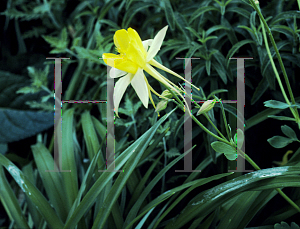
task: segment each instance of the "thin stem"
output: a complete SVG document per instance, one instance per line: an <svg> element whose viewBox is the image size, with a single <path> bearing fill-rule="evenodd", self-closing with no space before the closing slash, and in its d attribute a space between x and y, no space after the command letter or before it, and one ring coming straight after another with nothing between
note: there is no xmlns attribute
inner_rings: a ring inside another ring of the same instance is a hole
<svg viewBox="0 0 300 229"><path fill-rule="evenodd" d="M291 205L299 212L300 212L300 208L279 188L275 188L276 191ZM246 154L243 155L245 155L245 159L257 170L261 170L259 166Z"/></svg>
<svg viewBox="0 0 300 229"><path fill-rule="evenodd" d="M295 205L297 204L293 202L280 188L275 188L276 191L289 203L299 212L300 212L300 210L299 206Z"/></svg>
<svg viewBox="0 0 300 229"><path fill-rule="evenodd" d="M206 132L220 141L221 141L227 144L231 144L226 140L225 140L222 138L221 138L210 131L199 122L195 116L191 113L191 118ZM184 106L180 99L177 96L172 90L168 88L168 89L175 98L180 104L182 106L178 106L184 111Z"/></svg>
<svg viewBox="0 0 300 229"><path fill-rule="evenodd" d="M216 127L207 114L206 113L204 114L205 116L213 127L219 134L222 138L227 140L222 134Z"/></svg>
<svg viewBox="0 0 300 229"><path fill-rule="evenodd" d="M271 32L268 25L265 20L258 7L254 2L253 0L249 0L256 11L261 20L264 25L265 29L266 29L268 34L277 56L281 69L283 73L288 90L293 104L295 104L295 100L291 89L290 85L285 68L282 61L280 54L278 50L275 42ZM297 122L300 129L300 120L298 112L296 107L294 107L294 112L292 112ZM291 102L287 101L287 104L290 105L290 103ZM278 80L280 81L280 77L279 79L277 77L277 81ZM298 0L298 4L299 2L299 0ZM291 110L293 109L291 108L290 108Z"/></svg>
<svg viewBox="0 0 300 229"><path fill-rule="evenodd" d="M264 26L262 20L260 19L261 24L262 28L262 31L266 48L271 64L276 77L278 82L283 96L286 102L286 103L290 105L290 102L285 92L285 90L283 86L278 72L272 57L268 43ZM292 112L294 117L296 117L296 114L294 113L294 109L290 107L291 112Z"/></svg>
<svg viewBox="0 0 300 229"><path fill-rule="evenodd" d="M224 122L226 131L228 136L228 140L232 139L231 138L231 136L229 132L228 127L227 121L224 108L222 103L219 98L214 95L215 99L220 101L221 108Z"/></svg>

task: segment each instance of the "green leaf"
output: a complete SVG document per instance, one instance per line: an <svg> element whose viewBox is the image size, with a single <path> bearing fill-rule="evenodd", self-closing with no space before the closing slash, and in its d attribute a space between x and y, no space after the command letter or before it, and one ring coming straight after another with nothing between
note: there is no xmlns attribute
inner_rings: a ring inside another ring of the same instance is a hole
<svg viewBox="0 0 300 229"><path fill-rule="evenodd" d="M185 27L185 29L189 30L193 35L199 39L201 39L201 36L199 34L194 28L190 27Z"/></svg>
<svg viewBox="0 0 300 229"><path fill-rule="evenodd" d="M247 11L247 10L237 6L230 6L232 7L228 7L226 10L226 12L233 12L239 14L247 19L249 19L250 15L249 11Z"/></svg>
<svg viewBox="0 0 300 229"><path fill-rule="evenodd" d="M0 165L4 166L16 182L26 195L35 205L43 217L47 222L49 227L54 229L59 228L63 228L63 224L61 219L59 218L54 210L50 205L47 200L42 194L28 179L23 173L20 169L11 162L4 156L0 153Z"/></svg>
<svg viewBox="0 0 300 229"><path fill-rule="evenodd" d="M35 226L38 228L41 228L44 223L44 220L42 216L39 212L34 203L28 198L26 198L26 199L28 206L28 211L30 214ZM33 169L33 161L30 162L30 163L22 167L22 170L24 174L28 178L30 182L36 186L36 182L38 175L38 171Z"/></svg>
<svg viewBox="0 0 300 229"><path fill-rule="evenodd" d="M94 157L97 152L98 152L100 145L98 137L96 132L95 127L93 124L92 117L89 111L85 111L81 116L81 122L83 131L84 139L86 143L87 151L90 162ZM99 169L103 169L105 165L105 162L103 156L102 158L101 156L99 161L97 161Z"/></svg>
<svg viewBox="0 0 300 229"><path fill-rule="evenodd" d="M130 24L132 19L138 12L150 7L157 7L152 4L153 3L146 2L142 2L144 3L137 3L135 4L127 10L123 18L122 24L122 28L128 28L129 24Z"/></svg>
<svg viewBox="0 0 300 229"><path fill-rule="evenodd" d="M216 152L230 154L234 154L235 156L236 152L237 154L236 149L235 149L231 146L223 142L218 141L214 141L216 142L211 143L211 146Z"/></svg>
<svg viewBox="0 0 300 229"><path fill-rule="evenodd" d="M55 52L60 50L64 50L66 49L68 45L67 33L67 29L68 28L64 27L61 32L60 37L55 37L43 35L42 36L45 40L45 41L49 43L51 47L55 48L55 49L51 51L57 50Z"/></svg>
<svg viewBox="0 0 300 229"><path fill-rule="evenodd" d="M227 89L217 89L219 90L215 90L208 95L207 99L208 101L210 97L213 97L213 95L225 92L229 92L228 91Z"/></svg>
<svg viewBox="0 0 300 229"><path fill-rule="evenodd" d="M224 154L227 159L233 161L231 160L236 160L237 156L237 154L230 154L224 153Z"/></svg>
<svg viewBox="0 0 300 229"><path fill-rule="evenodd" d="M139 108L141 107L142 103L141 101L136 102L138 103L133 104L131 100L129 98L128 94L126 94L125 99L125 109L121 108L119 109L119 113L127 114L125 115L132 117L130 116L135 115Z"/></svg>
<svg viewBox="0 0 300 229"><path fill-rule="evenodd" d="M102 215L98 216L105 220L101 221L104 223L111 211L111 207L118 197L115 192L119 193L129 176L135 168L146 148L150 142L159 126L177 109L175 108L170 112L162 117L145 133L129 147L118 156L115 161L115 170L120 170L122 166L126 163L125 173L123 172L120 181L124 180L120 186L114 185L114 189L111 189L110 193L106 198L106 207L104 204L101 208ZM64 228L74 228L77 224L79 220L83 217L86 212L92 205L96 200L98 196L103 189L113 177L117 172L103 172L92 187L89 190L81 202L72 215L67 221Z"/></svg>
<svg viewBox="0 0 300 229"><path fill-rule="evenodd" d="M270 101L265 101L264 103L266 107L268 107L276 109L285 109L291 106L287 104L286 103L274 100L268 100Z"/></svg>
<svg viewBox="0 0 300 229"><path fill-rule="evenodd" d="M228 30L230 29L225 26L221 25L217 25L210 27L206 32L206 36L208 36L212 33L218 30Z"/></svg>
<svg viewBox="0 0 300 229"><path fill-rule="evenodd" d="M42 178L43 185L51 203L61 219L66 220L68 214L68 210L66 204L67 204L65 196L66 196L64 189L62 189L63 182L61 176L58 172L46 172L49 171L59 171L55 164L53 158L47 148L41 143L36 144L31 146L31 148L34 158L36 164L41 178Z"/></svg>
<svg viewBox="0 0 300 229"><path fill-rule="evenodd" d="M291 227L285 222L282 221L281 224L277 223L274 225L274 229L298 229L300 228L297 224L293 222L291 223Z"/></svg>
<svg viewBox="0 0 300 229"><path fill-rule="evenodd" d="M238 148L241 149L244 141L244 134L242 130L238 128L237 131L237 132L234 136L234 141L237 145Z"/></svg>
<svg viewBox="0 0 300 229"><path fill-rule="evenodd" d="M220 9L214 6L204 6L206 7L202 7L195 11L192 15L190 19L189 24L190 24L197 18L206 12L216 11L220 12Z"/></svg>
<svg viewBox="0 0 300 229"><path fill-rule="evenodd" d="M1 182L0 189L0 198L1 202L11 221L15 221L16 225L20 228L24 228L28 229L30 228L24 215L16 197L13 190L8 182L2 167L0 164L0 184Z"/></svg>
<svg viewBox="0 0 300 229"><path fill-rule="evenodd" d="M82 47L76 46L74 46L75 49L78 54L79 57L85 59L90 60L88 61L93 61L95 63L100 64L104 64L104 61L100 59L98 59L100 58L92 53L92 52L93 51Z"/></svg>
<svg viewBox="0 0 300 229"><path fill-rule="evenodd" d="M283 20L290 19L294 18L292 17L300 18L300 12L298 11L287 11L280 13L272 19L271 23L270 21L270 26L271 26L278 23L279 22Z"/></svg>
<svg viewBox="0 0 300 229"><path fill-rule="evenodd" d="M32 136L53 126L53 112L49 112L31 111L27 105L25 105L27 102L40 99L41 93L31 94L17 94L15 93L19 88L24 86L29 83L24 77L10 73L11 72L0 71L0 120L2 121L0 131L0 143L7 143L16 141Z"/></svg>
<svg viewBox="0 0 300 229"><path fill-rule="evenodd" d="M268 139L269 144L275 148L283 148L289 144L293 142L294 141L289 138L284 137L280 136L273 136L273 137Z"/></svg>
<svg viewBox="0 0 300 229"><path fill-rule="evenodd" d="M213 67L217 72L219 76L222 80L225 83L223 84L227 84L227 80L226 71L223 65L222 65L217 62L212 62L212 65Z"/></svg>
<svg viewBox="0 0 300 229"><path fill-rule="evenodd" d="M73 131L74 119L74 109L68 109L63 112L62 121L62 150L61 161L62 159L61 165L63 170L68 170L71 172L63 172L62 177L64 189L66 191L66 195L65 199L67 204L68 212L76 198L78 193L78 182L77 169L75 159L75 146L74 142L76 142L76 134L74 129Z"/></svg>
<svg viewBox="0 0 300 229"><path fill-rule="evenodd" d="M296 134L293 129L286 125L282 125L284 126L281 126L281 129L284 134L288 137L294 140L297 140L297 138Z"/></svg>
<svg viewBox="0 0 300 229"><path fill-rule="evenodd" d="M217 227L224 229L241 228L245 228L250 222L255 215L278 193L274 190L265 190L263 191L250 191L244 192L233 198L225 204L224 203L223 208L225 213L220 215L221 220Z"/></svg>
<svg viewBox="0 0 300 229"><path fill-rule="evenodd" d="M261 81L259 83L255 90L251 100L251 105L255 104L258 101L268 88L269 86L269 84L266 78L267 77L263 77Z"/></svg>
<svg viewBox="0 0 300 229"><path fill-rule="evenodd" d="M211 66L211 60L207 60L205 61L206 65L206 69L208 76L210 76Z"/></svg>
<svg viewBox="0 0 300 229"><path fill-rule="evenodd" d="M227 63L227 68L229 67L230 59L241 47L247 44L251 43L255 44L256 43L252 40L245 40L241 41L232 46L232 47L229 51L226 57Z"/></svg>
<svg viewBox="0 0 300 229"><path fill-rule="evenodd" d="M145 210L151 206L156 200L160 198L167 193L174 192L178 192L173 196L176 197L176 194L179 194L179 190L180 191L188 187L188 189L183 193L174 201L170 202L172 203L170 207L165 211L156 223L154 227L155 228L164 217L174 208L175 208L178 203L183 199L192 191L196 188L210 182L210 181L217 180L223 177L225 177L232 174L233 173L222 173L224 174L219 174L206 178L204 178L196 180L189 182L185 182L185 184L179 186L168 191L164 193L155 200L148 204L143 210Z"/></svg>
<svg viewBox="0 0 300 229"><path fill-rule="evenodd" d="M267 117L279 120L294 121L295 121L295 118L289 118L291 117L282 116L270 115Z"/></svg>
<svg viewBox="0 0 300 229"><path fill-rule="evenodd" d="M182 32L187 41L190 41L191 39L191 33L188 33L185 28L189 26L185 17L180 13L176 11L174 13L175 19L176 25L177 23L177 28Z"/></svg>
<svg viewBox="0 0 300 229"><path fill-rule="evenodd" d="M180 156L181 154L178 149L179 148L174 147L172 148L168 151L167 150L166 156L167 154L168 158Z"/></svg>
<svg viewBox="0 0 300 229"><path fill-rule="evenodd" d="M161 1L161 3L163 7L165 13L166 19L169 25L170 25L170 29L173 30L175 29L175 21L174 12L171 5L170 1Z"/></svg>
<svg viewBox="0 0 300 229"><path fill-rule="evenodd" d="M14 19L22 18L21 21L25 21L23 20L29 21L31 20L40 18L43 15L37 14L32 12L26 13L19 11L14 8L8 8L10 9L5 9L7 10L1 13L0 14L3 15L9 16L11 19L16 18Z"/></svg>
<svg viewBox="0 0 300 229"><path fill-rule="evenodd" d="M283 167L278 167L269 169L265 169L245 174L229 181L223 183L208 190L202 192L192 199L176 218L168 223L165 227L165 229L171 229L188 228L187 224L193 221L197 217L200 223L212 212L238 195L247 191L258 191L280 187L300 187L299 178L300 168L292 166L285 166Z"/></svg>
<svg viewBox="0 0 300 229"><path fill-rule="evenodd" d="M242 28L247 30L248 31L250 35L255 36L255 32L249 27L243 25L239 25L238 28Z"/></svg>

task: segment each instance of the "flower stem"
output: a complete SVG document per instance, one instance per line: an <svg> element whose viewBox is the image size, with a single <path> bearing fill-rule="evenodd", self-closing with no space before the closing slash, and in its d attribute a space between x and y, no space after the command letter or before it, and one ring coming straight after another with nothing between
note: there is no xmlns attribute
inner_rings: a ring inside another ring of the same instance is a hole
<svg viewBox="0 0 300 229"><path fill-rule="evenodd" d="M257 6L253 0L249 0L256 11L260 19L262 26L263 35L264 35L265 44L267 44L266 34L265 29L266 29L277 56L281 69L283 73L288 90L291 98L292 104L295 104L295 101L291 88L288 78L282 59L278 50L275 42L269 27L260 11L259 6L258 4ZM274 64L272 56L270 56L270 51L268 45L266 45L266 49L267 49L270 60L277 79L283 94L288 105L291 105L288 99L282 86L281 81L276 68L275 64ZM298 124L298 125L300 129L300 118L296 107L291 108L290 106L290 109ZM298 2L299 4L299 0L298 0Z"/></svg>

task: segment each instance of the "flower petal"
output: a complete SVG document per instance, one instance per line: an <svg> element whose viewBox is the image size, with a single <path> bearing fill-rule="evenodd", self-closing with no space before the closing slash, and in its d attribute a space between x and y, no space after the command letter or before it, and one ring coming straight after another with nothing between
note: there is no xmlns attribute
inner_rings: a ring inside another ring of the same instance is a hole
<svg viewBox="0 0 300 229"><path fill-rule="evenodd" d="M120 60L115 60L115 65L114 67L120 70L130 73L135 74L137 71L139 66L135 63L128 59L125 58Z"/></svg>
<svg viewBox="0 0 300 229"><path fill-rule="evenodd" d="M166 32L168 28L168 26L165 26L164 28L160 30L154 38L154 39L150 48L147 55L146 62L147 62L154 58L154 57L160 49L161 46L164 38L166 34Z"/></svg>
<svg viewBox="0 0 300 229"><path fill-rule="evenodd" d="M114 66L116 63L114 61L122 59L123 58L119 55L114 54L110 53L104 53L102 56L103 59L106 64L112 67L116 67Z"/></svg>
<svg viewBox="0 0 300 229"><path fill-rule="evenodd" d="M133 28L128 28L128 34L130 39L130 43L134 43L134 45L138 47L138 49L142 52L144 56L146 55L146 51L145 50L141 39L139 35L136 31L137 30L131 29Z"/></svg>
<svg viewBox="0 0 300 229"><path fill-rule="evenodd" d="M111 68L110 72L109 73L110 77L113 78L117 78L125 75L126 73L127 75L127 72L120 70L116 68Z"/></svg>
<svg viewBox="0 0 300 229"><path fill-rule="evenodd" d="M128 74L118 80L115 85L114 92L114 106L117 117L118 115L118 108L121 100L127 88L130 83L130 81L133 76L133 74L129 73Z"/></svg>
<svg viewBox="0 0 300 229"><path fill-rule="evenodd" d="M151 46L151 45L153 41L153 39L147 39L149 40L142 41L144 48L146 51L147 52L148 51L148 47Z"/></svg>
<svg viewBox="0 0 300 229"><path fill-rule="evenodd" d="M139 98L142 102L146 109L147 107L148 109L148 103L149 99L148 90L147 84L144 78L144 74L142 69L140 68L139 68L131 81L131 84L136 92Z"/></svg>
<svg viewBox="0 0 300 229"><path fill-rule="evenodd" d="M126 51L130 42L130 39L128 33L125 29L120 29L122 30L118 30L115 32L114 39L114 43L120 53Z"/></svg>
<svg viewBox="0 0 300 229"><path fill-rule="evenodd" d="M138 65L139 67L144 68L144 67L146 63L146 53L143 46L143 51L139 49L135 43L133 42L134 43L130 43L129 47L126 52L126 57L130 60ZM143 52L144 50L144 54Z"/></svg>

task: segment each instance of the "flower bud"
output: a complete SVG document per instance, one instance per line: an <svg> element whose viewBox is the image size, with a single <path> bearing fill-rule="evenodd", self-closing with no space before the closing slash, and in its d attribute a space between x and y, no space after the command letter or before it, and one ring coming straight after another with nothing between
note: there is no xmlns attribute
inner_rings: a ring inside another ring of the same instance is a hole
<svg viewBox="0 0 300 229"><path fill-rule="evenodd" d="M173 96L171 92L167 89L166 90L165 89L161 95L165 100L167 97L167 99L171 99ZM176 94L178 94L177 90L176 92L173 88L171 89L169 90L171 90Z"/></svg>
<svg viewBox="0 0 300 229"><path fill-rule="evenodd" d="M169 90L164 90L162 94L160 95L167 98L170 99L173 97L173 96Z"/></svg>
<svg viewBox="0 0 300 229"><path fill-rule="evenodd" d="M197 113L197 115L199 115L205 113L209 111L213 108L215 103L216 103L215 100L207 100L207 101L203 103L203 104Z"/></svg>
<svg viewBox="0 0 300 229"><path fill-rule="evenodd" d="M159 112L165 109L166 109L168 101L166 100L162 100L157 104L155 112Z"/></svg>

